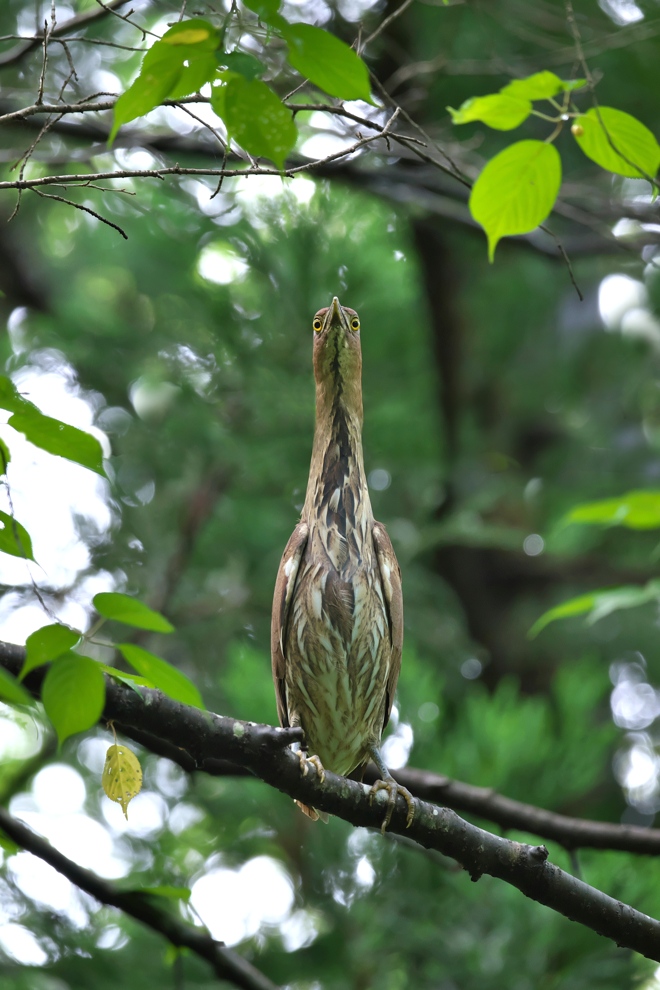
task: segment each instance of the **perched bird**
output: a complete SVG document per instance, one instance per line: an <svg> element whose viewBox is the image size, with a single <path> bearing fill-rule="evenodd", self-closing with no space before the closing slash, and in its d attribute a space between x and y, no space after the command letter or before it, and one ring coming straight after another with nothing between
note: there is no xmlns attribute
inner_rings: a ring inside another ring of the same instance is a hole
<svg viewBox="0 0 660 990"><path fill-rule="evenodd" d="M316 422L306 498L300 519L283 553L275 586L271 632L272 667L279 719L282 726L301 726L304 736L301 766L306 774L308 761L315 764L322 780L325 770L361 778L370 757L383 777L373 785L371 797L380 789L388 790L388 805L383 830L388 826L399 793L408 803L408 826L414 814L413 796L393 779L380 754L381 734L389 720L401 664L403 621L400 569L384 525L374 520L364 468L361 433L363 418L361 375L362 365L359 316L334 297L331 306L318 311L312 322L314 334L313 359L316 388ZM316 810L297 802L305 814L314 819L321 817Z"/></svg>

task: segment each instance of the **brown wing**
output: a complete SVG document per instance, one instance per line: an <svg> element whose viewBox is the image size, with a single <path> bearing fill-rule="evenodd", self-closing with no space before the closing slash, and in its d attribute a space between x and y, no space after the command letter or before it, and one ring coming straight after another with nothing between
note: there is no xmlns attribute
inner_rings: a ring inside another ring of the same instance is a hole
<svg viewBox="0 0 660 990"><path fill-rule="evenodd" d="M388 615L392 651L387 686L386 708L383 729L388 724L400 670L403 639L403 606L401 580L401 574L391 541L383 524L375 521L373 528L373 537L380 573L384 597Z"/></svg>
<svg viewBox="0 0 660 990"><path fill-rule="evenodd" d="M286 546L280 563L275 586L271 626L271 647L272 669L279 721L282 726L289 727L289 721L286 703L285 678L286 672L286 659L284 655L284 644L291 603L301 560L307 543L309 528L306 523L300 522L296 527Z"/></svg>

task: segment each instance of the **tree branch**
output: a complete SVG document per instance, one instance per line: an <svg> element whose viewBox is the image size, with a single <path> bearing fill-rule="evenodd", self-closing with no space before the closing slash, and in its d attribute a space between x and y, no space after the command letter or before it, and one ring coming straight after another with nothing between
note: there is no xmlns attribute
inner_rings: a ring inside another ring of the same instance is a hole
<svg viewBox="0 0 660 990"><path fill-rule="evenodd" d="M287 746L302 737L299 729L281 729L214 715L173 701L158 691L142 688L142 698L129 688L108 678L104 718L122 726L168 739L171 745L185 750L200 769L209 760L221 758L239 764L275 788L297 800L337 816L355 826L378 828L383 820L385 796L381 791L372 802L369 786L326 772L323 782L313 767L302 776L298 757ZM483 873L502 879L533 899L625 947L660 962L660 922L590 886L547 861L548 852L544 846L532 846L500 838L461 819L453 811L416 799L414 822L406 829L407 805L400 795L390 825L391 832L410 838L426 849L434 849L458 861L476 881ZM5 644L0 645L0 660L13 674L19 671L24 654L23 648ZM26 678L29 689L35 690L41 678L38 671Z"/></svg>
<svg viewBox="0 0 660 990"><path fill-rule="evenodd" d="M411 791L414 796L486 819L506 830L523 831L557 843L569 852L584 848L605 849L641 855L660 855L660 829L595 821L567 816L506 797L489 788L479 787L426 770L407 767L391 771L396 780ZM201 771L211 776L255 776L252 772L241 766L228 760L209 758L198 766L189 753L165 739L143 731L135 727L122 727L124 734L151 752L170 759L187 772ZM377 768L370 763L363 778L365 783L373 783L378 777Z"/></svg>
<svg viewBox="0 0 660 990"><path fill-rule="evenodd" d="M129 0L110 0L103 7L95 8L75 16L55 27L52 32L52 37L59 37L73 30L86 27L91 23L102 18L126 4ZM36 48L42 45L44 37L43 32L18 44L0 56L0 69L21 61L23 57Z"/></svg>
<svg viewBox="0 0 660 990"><path fill-rule="evenodd" d="M0 828L21 847L49 864L78 887L94 897L100 902L119 909L165 937L175 947L186 947L209 963L218 977L246 990L277 990L276 985L247 961L204 932L180 921L158 905L157 898L141 892L120 890L91 871L79 866L57 850L23 823L12 817L5 809L0 807Z"/></svg>

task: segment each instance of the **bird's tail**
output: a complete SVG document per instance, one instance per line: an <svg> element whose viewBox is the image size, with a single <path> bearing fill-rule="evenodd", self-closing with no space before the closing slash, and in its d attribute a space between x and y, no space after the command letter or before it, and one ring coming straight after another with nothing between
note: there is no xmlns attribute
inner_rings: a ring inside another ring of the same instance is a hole
<svg viewBox="0 0 660 990"><path fill-rule="evenodd" d="M296 800L295 803L307 817L314 821L320 820L327 824L329 820L329 816L325 813L306 805L301 802Z"/></svg>

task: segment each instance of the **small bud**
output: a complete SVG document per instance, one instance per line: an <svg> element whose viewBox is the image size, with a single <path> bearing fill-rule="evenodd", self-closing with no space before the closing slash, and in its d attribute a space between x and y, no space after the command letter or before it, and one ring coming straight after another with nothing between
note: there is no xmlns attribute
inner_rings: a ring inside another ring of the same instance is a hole
<svg viewBox="0 0 660 990"><path fill-rule="evenodd" d="M576 123L571 126L571 133L576 137L581 137L584 133L584 128L580 124Z"/></svg>

